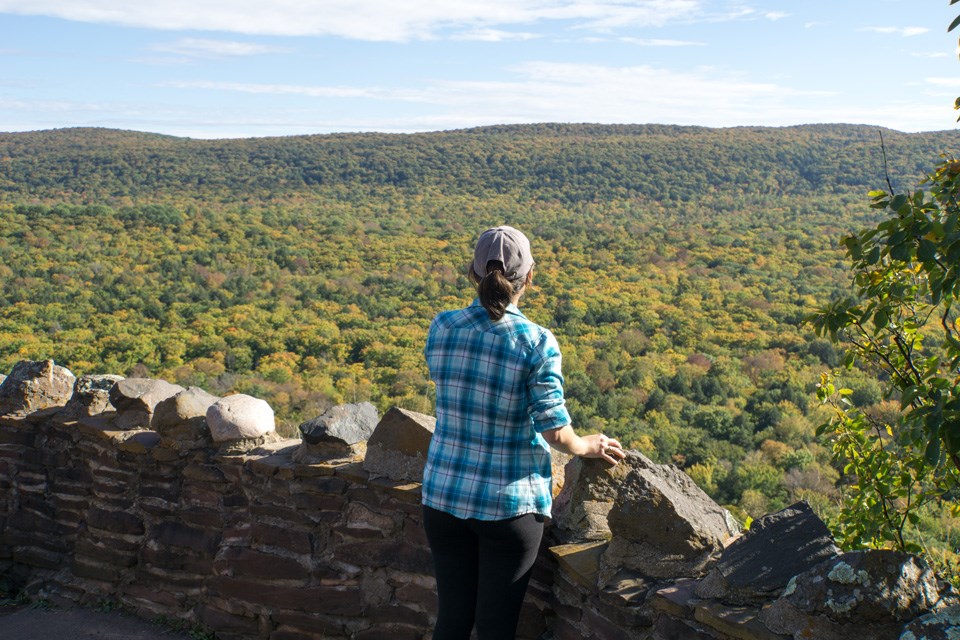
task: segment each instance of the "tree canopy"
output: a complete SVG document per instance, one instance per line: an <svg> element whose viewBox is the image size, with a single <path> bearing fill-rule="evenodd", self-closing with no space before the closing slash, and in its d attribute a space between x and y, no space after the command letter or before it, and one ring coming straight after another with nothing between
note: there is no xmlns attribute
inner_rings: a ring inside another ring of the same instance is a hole
<svg viewBox="0 0 960 640"><path fill-rule="evenodd" d="M0 371L23 358L53 358L76 372L155 376L221 393L240 390L269 400L287 433L335 403L371 400L383 411L393 405L432 413L433 391L422 356L426 329L435 312L469 303L473 293L464 273L476 235L487 226L510 223L529 233L538 267L535 286L521 307L533 320L551 328L561 341L569 406L578 429L605 431L658 460L678 464L712 495L744 518L755 517L803 498L829 519L835 517L842 469L815 433L831 414L814 399L818 382L843 359L843 350L804 321L820 304L847 297L849 267L837 239L885 219L865 194L886 179L877 129L839 125L773 129L543 124L412 135L363 134L244 140L204 141L90 128L0 135ZM905 191L914 189L940 154L956 145L956 132L911 134L883 131L890 167ZM846 375L847 399L867 415L885 415L896 407L877 372L857 369ZM928 532L943 524L937 515L926 515Z"/></svg>

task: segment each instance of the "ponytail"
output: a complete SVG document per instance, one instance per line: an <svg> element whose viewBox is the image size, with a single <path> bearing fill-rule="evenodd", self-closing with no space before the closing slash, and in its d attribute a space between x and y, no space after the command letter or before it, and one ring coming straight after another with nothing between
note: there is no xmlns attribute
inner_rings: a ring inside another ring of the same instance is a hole
<svg viewBox="0 0 960 640"><path fill-rule="evenodd" d="M491 320L496 321L500 320L504 315L508 306L516 294L524 285L526 277L520 278L513 282L507 279L504 273L503 266L499 261L490 261L487 265L487 273L482 277L474 271L471 265L469 274L477 288L480 304L486 309Z"/></svg>

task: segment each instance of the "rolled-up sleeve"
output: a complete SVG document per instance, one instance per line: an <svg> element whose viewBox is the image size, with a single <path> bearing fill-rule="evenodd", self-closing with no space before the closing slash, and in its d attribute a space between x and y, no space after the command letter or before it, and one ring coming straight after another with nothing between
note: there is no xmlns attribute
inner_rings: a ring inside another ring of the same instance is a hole
<svg viewBox="0 0 960 640"><path fill-rule="evenodd" d="M571 423L571 418L565 404L563 385L564 381L561 368L561 354L558 343L550 331L544 330L543 335L536 345L533 366L528 382L528 389L530 400L529 411L535 430L539 433L553 429L561 428Z"/></svg>

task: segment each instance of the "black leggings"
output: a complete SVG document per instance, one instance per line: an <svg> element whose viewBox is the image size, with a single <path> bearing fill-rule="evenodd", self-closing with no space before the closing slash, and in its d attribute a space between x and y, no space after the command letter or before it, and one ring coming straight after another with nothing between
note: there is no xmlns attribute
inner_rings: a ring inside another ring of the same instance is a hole
<svg viewBox="0 0 960 640"><path fill-rule="evenodd" d="M537 514L527 514L506 520L490 521L464 519L424 506L423 511L424 526L433 556L439 599L439 614L432 640L468 640L475 623L478 640L514 640L521 607L543 534L543 517Z"/></svg>

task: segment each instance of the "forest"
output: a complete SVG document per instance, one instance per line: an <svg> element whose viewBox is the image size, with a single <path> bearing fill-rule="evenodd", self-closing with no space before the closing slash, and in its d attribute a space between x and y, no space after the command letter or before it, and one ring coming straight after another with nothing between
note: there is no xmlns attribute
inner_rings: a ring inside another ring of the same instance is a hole
<svg viewBox="0 0 960 640"><path fill-rule="evenodd" d="M914 134L850 125L715 129L694 127L542 124L406 135L358 134L208 141L104 129L72 129L0 135L0 372L22 359L51 358L77 372L158 377L218 393L245 392L270 401L285 436L336 403L363 401L432 413L433 392L421 354L427 326L438 311L468 304L474 295L464 273L476 236L488 226L510 223L530 235L537 266L534 287L520 306L531 319L552 329L561 343L568 401L578 431L604 431L659 461L676 463L744 522L805 498L829 523L839 510L844 471L817 430L830 416L816 396L822 375L842 366L844 347L815 332L808 319L817 308L851 294L851 273L841 239L882 219L867 193L878 188L913 189L959 140L955 131ZM865 366L843 372L851 404L874 416L895 413L901 405L884 394L883 376ZM939 550L957 549L956 518L931 506L913 527L916 537Z"/></svg>

